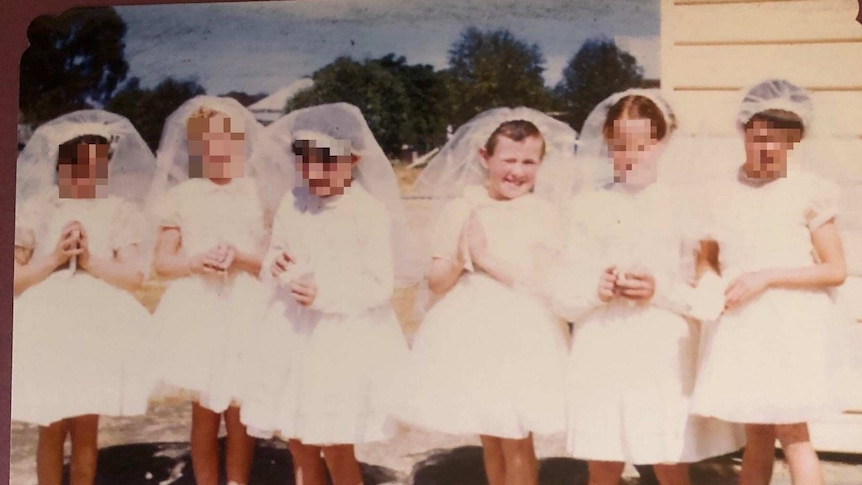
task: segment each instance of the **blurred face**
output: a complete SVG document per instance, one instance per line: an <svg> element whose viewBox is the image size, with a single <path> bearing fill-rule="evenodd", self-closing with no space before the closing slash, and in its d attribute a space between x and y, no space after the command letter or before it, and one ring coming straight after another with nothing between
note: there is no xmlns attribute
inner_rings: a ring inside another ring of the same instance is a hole
<svg viewBox="0 0 862 485"><path fill-rule="evenodd" d="M539 167L542 162L543 140L538 137L528 137L520 141L516 141L504 136L499 136L493 153L488 154L484 147L479 150L482 162L488 172L488 193L493 199L500 200L513 199L531 192L535 184L536 176Z"/></svg>
<svg viewBox="0 0 862 485"><path fill-rule="evenodd" d="M654 134L652 123L649 119L641 118L631 119L624 117L614 122L613 129L608 140L608 150L613 162L614 175L615 181L635 186L645 186L654 182L657 176L658 142Z"/></svg>
<svg viewBox="0 0 862 485"><path fill-rule="evenodd" d="M76 151L77 164L70 153L61 153L58 168L58 183L61 198L94 198L102 195L100 187L106 187L108 178L109 146L105 144L78 144L73 147Z"/></svg>
<svg viewBox="0 0 862 485"><path fill-rule="evenodd" d="M786 176L787 164L787 156L801 136L798 130L792 129L770 127L768 121L756 120L744 132L745 141L746 161L744 167L746 174L751 177L769 179Z"/></svg>
<svg viewBox="0 0 862 485"><path fill-rule="evenodd" d="M201 176L216 181L227 181L235 177L242 177L244 172L245 137L243 132L232 126L231 119L220 113L210 118L193 118L188 121L188 142L190 161L190 166L194 166L199 160L200 174L190 172L190 176ZM194 172L197 168L189 168Z"/></svg>
<svg viewBox="0 0 862 485"><path fill-rule="evenodd" d="M359 160L359 156L354 154L340 155L331 155L327 149L315 147L314 141L298 140L299 148L296 155L296 164L302 178L306 183L310 193L319 197L327 197L335 195L343 195L352 182L352 168Z"/></svg>

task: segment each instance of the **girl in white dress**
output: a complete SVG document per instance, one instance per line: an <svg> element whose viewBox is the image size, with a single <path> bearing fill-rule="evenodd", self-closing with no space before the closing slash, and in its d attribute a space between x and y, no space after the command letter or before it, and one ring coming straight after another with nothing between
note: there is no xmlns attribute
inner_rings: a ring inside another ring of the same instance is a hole
<svg viewBox="0 0 862 485"><path fill-rule="evenodd" d="M392 166L371 133L360 111L352 105L338 103L297 110L266 128L280 145L283 163L298 170L299 185L283 199L274 219L272 242L264 264L264 272L274 279L273 297L257 352L277 357L264 366L271 377L243 410L243 421L261 437L275 435L288 440L298 482L307 485L325 485L327 468L335 485L362 483L353 445L388 439L394 430L391 415L394 399L403 390L398 376L406 360L408 348L390 301L396 282L407 284L418 279L415 255Z"/></svg>
<svg viewBox="0 0 862 485"><path fill-rule="evenodd" d="M652 465L661 484L689 484L687 463L733 451L742 446L729 424L689 415L689 402L695 379L699 340L699 324L685 318L695 300L688 282L694 274L695 243L686 235L691 223L685 212L685 204L670 185L658 179L658 165L674 129L674 116L655 91L631 90L611 96L600 104L587 119L579 141L578 162L589 164L587 157L601 157L607 165L612 160L614 180L606 186L580 192L571 202L568 213L568 237L564 262L556 279L554 308L574 324L568 368L568 450L574 457L588 460L590 484L618 484L625 462Z"/></svg>
<svg viewBox="0 0 862 485"><path fill-rule="evenodd" d="M768 484L772 470L775 438L780 441L795 484L822 484L819 461L810 443L806 421L835 410L830 387L829 354L839 349L827 346L833 314L827 288L843 283L846 273L842 244L835 222L839 187L803 169L798 156L805 146L793 148L811 128L812 102L807 92L785 80L768 80L747 91L736 119L746 148L737 179L723 185L714 202L712 240L702 246L701 269L705 270L710 262L718 268L725 284L725 310L720 319L708 327L706 345L694 395L693 410L699 414L745 424L747 444L743 461L741 484Z"/></svg>
<svg viewBox="0 0 862 485"><path fill-rule="evenodd" d="M167 119L158 155L159 170L151 194L151 207L159 228L154 268L158 275L172 280L153 315L159 328L161 378L166 387L192 399L191 452L196 482L201 485L218 483L218 433L222 414L227 428L226 472L229 483L247 483L254 442L238 418L245 379L243 357L248 337L260 326L266 302L264 288L257 277L268 238L265 223L266 201L259 186L261 157L256 156L261 144L260 126L246 109L233 99L198 96L186 102Z"/></svg>
<svg viewBox="0 0 862 485"><path fill-rule="evenodd" d="M432 258L428 282L431 292L443 296L428 312L415 337L411 353L411 373L400 418L412 425L453 434L481 435L486 473L490 484L536 484L538 476L532 435L560 433L565 427L564 393L565 333L563 325L550 311L542 281L563 241L557 209L545 196L552 191L538 189L537 180L571 164L575 138L573 130L531 109L498 110L494 116L480 116L458 130L451 145L441 150L439 163L448 165L437 179L444 191L464 187L461 195L445 204L431 235ZM549 145L537 125L543 126L556 142ZM464 185L470 172L479 176L468 181L484 185Z"/></svg>
<svg viewBox="0 0 862 485"><path fill-rule="evenodd" d="M148 185L156 166L152 155L129 121L118 115L93 109L67 114L39 127L19 157L15 237L12 419L40 425L37 453L37 480L42 485L61 484L65 438L72 436L71 485L92 484L96 474L98 415L126 416L144 414L152 384L147 326L151 316L130 293L141 285L145 274L139 247L146 234L138 204L144 197L139 187Z"/></svg>

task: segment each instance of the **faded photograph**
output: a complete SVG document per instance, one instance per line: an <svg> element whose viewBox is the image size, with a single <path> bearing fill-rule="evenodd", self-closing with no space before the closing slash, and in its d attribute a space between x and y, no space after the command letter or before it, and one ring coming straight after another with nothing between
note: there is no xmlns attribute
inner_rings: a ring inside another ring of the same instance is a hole
<svg viewBox="0 0 862 485"><path fill-rule="evenodd" d="M836 484L862 483L862 38L854 0L742 0L338 1L322 0L81 7L31 21L21 62L14 246L11 483L18 485L267 485Z"/></svg>

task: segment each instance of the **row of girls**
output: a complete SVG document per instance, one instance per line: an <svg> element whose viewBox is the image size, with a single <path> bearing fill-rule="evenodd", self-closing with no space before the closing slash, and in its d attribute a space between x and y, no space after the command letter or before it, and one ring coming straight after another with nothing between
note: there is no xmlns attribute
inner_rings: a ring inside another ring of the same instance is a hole
<svg viewBox="0 0 862 485"><path fill-rule="evenodd" d="M481 437L487 481L493 485L536 484L538 475L532 435L566 432L570 455L589 461L590 484L618 484L625 463L652 464L662 485L689 483L687 464L745 447L742 484L769 483L775 438L781 440L795 484L822 483L819 465L804 423L831 408L825 319L832 313L826 290L846 277L842 246L835 226L837 187L801 169L791 153L810 127L812 111L809 95L791 83L778 80L761 83L746 92L739 111L739 172L717 189L708 210L694 216L683 209L693 206L661 179L663 159L681 156L673 148L675 121L669 106L653 91L634 90L609 97L587 119L573 160L574 132L563 124L528 108L490 110L462 126L417 183L430 185L439 202L427 259L411 238L394 173L358 109L342 103L296 110L263 130L238 102L210 97L194 97L168 118L155 161L127 119L97 110L72 113L41 126L20 155L15 241L13 419L40 425L37 464L39 485L60 484L66 435L72 436L71 485L93 484L96 466L98 416L143 414L153 393L187 396L192 402L191 448L195 481L206 485L219 483L217 435L223 418L227 432L226 479L231 484L247 484L255 437L287 439L299 484L361 484L354 445L391 438L399 421L429 430ZM395 286L415 284L424 270L427 291L434 299L409 350L389 302ZM171 282L151 317L130 293L151 272ZM611 168L606 185L596 175L571 197L571 167ZM569 350L560 317L575 324Z"/></svg>

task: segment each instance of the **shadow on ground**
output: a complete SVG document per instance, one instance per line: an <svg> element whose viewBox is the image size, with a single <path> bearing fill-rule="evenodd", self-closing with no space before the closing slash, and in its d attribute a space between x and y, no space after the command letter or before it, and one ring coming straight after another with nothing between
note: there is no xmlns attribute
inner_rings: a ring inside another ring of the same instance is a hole
<svg viewBox="0 0 862 485"><path fill-rule="evenodd" d="M189 443L178 443L152 443L121 445L101 449L99 453L98 469L95 485L196 485L190 457ZM257 485L286 485L295 484L291 457L284 442L258 440L249 483ZM365 485L374 485L404 481L395 471L382 467L360 463ZM221 475L224 478L224 456L225 440L221 438L219 442ZM64 471L63 485L68 485L68 464ZM223 478L221 484L225 483Z"/></svg>

